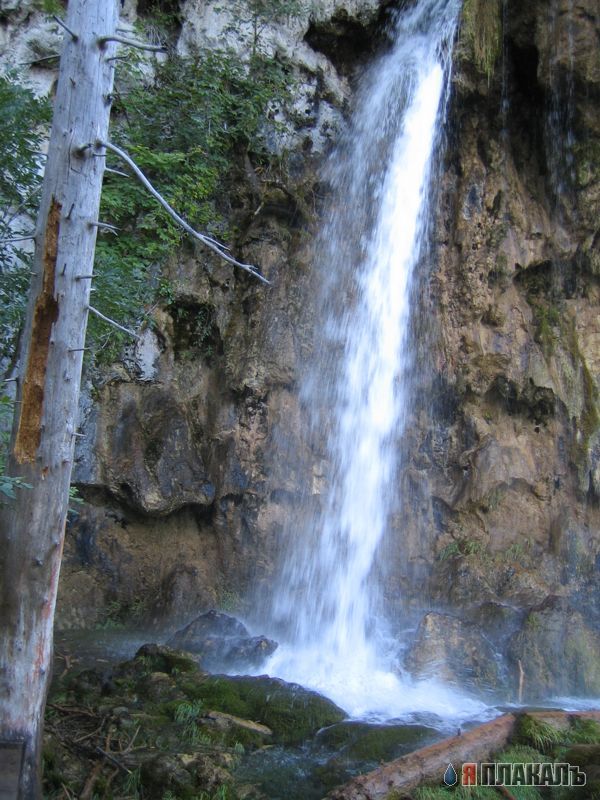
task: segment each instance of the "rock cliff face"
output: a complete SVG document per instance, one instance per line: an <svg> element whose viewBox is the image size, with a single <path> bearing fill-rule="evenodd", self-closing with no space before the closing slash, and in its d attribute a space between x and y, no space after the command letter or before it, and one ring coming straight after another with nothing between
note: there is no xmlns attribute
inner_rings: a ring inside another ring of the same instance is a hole
<svg viewBox="0 0 600 800"><path fill-rule="evenodd" d="M417 590L419 580L429 577L429 604L480 627L482 654L490 642L507 657L505 684L516 689L522 667L527 696L598 692L598 594L596 582L599 530L598 299L598 221L599 165L595 142L600 131L598 38L600 21L595 3L554 2L487 4L486 14L494 6L505 35L491 76L478 69L473 32L463 27L456 68L446 163L440 196L436 237L438 260L431 273L430 300L436 310L435 330L428 332L438 361L425 380L404 483L415 514L410 524L408 558L398 567L397 579L419 608L424 604ZM434 624L427 617L419 627L415 652L435 642L444 665L444 637L457 640L454 619ZM420 671L431 669L421 661Z"/></svg>
<svg viewBox="0 0 600 800"><path fill-rule="evenodd" d="M600 599L595 578L600 546L600 234L598 230L600 182L600 63L597 55L600 20L595 0L467 0L456 60L431 264L423 265L414 326L420 332L417 394L398 486L398 514L391 527L381 570L392 615L415 623L416 635L406 663L417 675L433 671L515 697L521 673L525 697L600 691ZM297 383L320 321L314 318L311 244L325 191L317 170L352 100L353 76L380 44L387 11L398 4L368 0L323 0L309 13L270 24L263 33L265 46L292 62L298 81L287 181L240 182L237 214L243 258L260 265L273 284L269 289L191 249L173 256L166 271L174 292L134 352L86 391L76 482L87 502L69 526L58 611L59 626L78 627L130 619L170 626L212 606L248 612L258 593L268 592L284 523L295 516L301 482L321 476L307 448ZM225 4L185 0L178 48L183 53L198 45L248 47L253 27L240 25L233 40Z"/></svg>

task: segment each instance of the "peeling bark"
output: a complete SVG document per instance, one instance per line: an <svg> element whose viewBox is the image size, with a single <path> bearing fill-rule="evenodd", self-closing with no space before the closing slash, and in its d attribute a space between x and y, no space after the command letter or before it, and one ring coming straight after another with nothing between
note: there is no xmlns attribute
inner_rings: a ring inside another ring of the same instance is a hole
<svg viewBox="0 0 600 800"><path fill-rule="evenodd" d="M59 306L54 294L55 288L55 278L60 222L61 206L53 196L47 221L43 257L43 271L42 290L36 301L33 318L29 356L23 387L21 403L21 411L14 449L14 455L17 463L33 462L41 440L42 413L48 354L50 348L52 327L58 318Z"/></svg>

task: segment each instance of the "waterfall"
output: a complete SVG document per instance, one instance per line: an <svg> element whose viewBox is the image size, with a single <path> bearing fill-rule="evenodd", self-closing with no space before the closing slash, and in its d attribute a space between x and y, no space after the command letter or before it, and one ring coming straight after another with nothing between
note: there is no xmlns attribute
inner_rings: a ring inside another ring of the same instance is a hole
<svg viewBox="0 0 600 800"><path fill-rule="evenodd" d="M271 613L288 635L268 665L269 673L319 689L356 716L398 716L407 711L430 709L449 714L466 708L447 687L411 683L395 666L382 621L373 567L397 491L398 460L410 393L411 356L409 342L411 283L425 249L434 161L448 88L452 49L461 0L421 0L394 19L391 48L365 73L357 93L356 109L343 140L329 160L326 178L331 188L330 207L315 249L322 284L315 352L302 389L302 399L312 414L313 447L323 460L323 486L306 497L306 520L292 520Z"/></svg>

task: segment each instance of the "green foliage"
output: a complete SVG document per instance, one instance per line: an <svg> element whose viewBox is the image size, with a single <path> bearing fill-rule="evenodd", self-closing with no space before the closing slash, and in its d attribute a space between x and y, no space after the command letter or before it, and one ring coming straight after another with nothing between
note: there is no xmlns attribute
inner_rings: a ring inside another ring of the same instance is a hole
<svg viewBox="0 0 600 800"><path fill-rule="evenodd" d="M0 394L0 506L6 503L7 500L15 499L15 493L18 488L32 488L30 484L26 483L21 477L12 477L5 474L10 437L10 430L14 409L14 403L11 398L4 394Z"/></svg>
<svg viewBox="0 0 600 800"><path fill-rule="evenodd" d="M173 714L174 720L182 725L182 737L188 742L193 745L206 744L211 744L211 739L202 729L198 724L197 720L204 710L204 705L202 701L198 700L186 700L176 704L173 710Z"/></svg>
<svg viewBox="0 0 600 800"><path fill-rule="evenodd" d="M533 306L536 329L534 337L536 342L541 345L542 349L547 356L551 355L554 351L555 344L558 337L556 330L560 323L560 313L556 307L545 303L538 303Z"/></svg>
<svg viewBox="0 0 600 800"><path fill-rule="evenodd" d="M165 198L192 226L226 241L232 238L226 221L230 213L227 197L247 156L260 165L270 161L266 139L276 131L275 108L287 100L291 81L283 64L256 51L246 63L232 51L200 52L189 58L171 57L157 67L150 84L146 70L133 63L118 81L111 138L127 150ZM182 244L186 235L135 179L106 174L100 218L120 228L118 237L101 231L97 240L93 304L104 314L128 326L141 322L158 298L160 268ZM21 243L8 241L31 232L35 223L13 233L9 226L23 211L35 216L43 159L40 150L50 115L50 103L38 99L11 74L0 77L0 301L4 311L0 320L0 358L11 357L24 311L31 257ZM101 361L108 362L117 357L127 336L94 317L89 320L88 344ZM166 25L173 15L161 12L158 3L155 17L145 19L143 25ZM276 0L276 13L292 12L293 3ZM161 282L159 300L164 299L165 281ZM268 8L257 3L255 11L260 14Z"/></svg>
<svg viewBox="0 0 600 800"><path fill-rule="evenodd" d="M439 561L446 561L452 558L459 557L463 557L475 555L485 554L486 548L484 544L477 540L464 538L460 538L451 542L442 549L438 555Z"/></svg>
<svg viewBox="0 0 600 800"><path fill-rule="evenodd" d="M96 628L103 630L122 630L125 626L122 619L123 605L118 601L110 601L105 607L102 621L96 624Z"/></svg>
<svg viewBox="0 0 600 800"><path fill-rule="evenodd" d="M201 793L191 798L191 800L235 800L236 795L226 785L222 785L213 792L199 792Z"/></svg>
<svg viewBox="0 0 600 800"><path fill-rule="evenodd" d="M515 542L508 547L505 552L505 560L508 562L522 562L530 556L533 548L531 539L527 536L523 541Z"/></svg>
<svg viewBox="0 0 600 800"><path fill-rule="evenodd" d="M225 9L234 11L235 22L231 27L232 31L239 27L240 23L252 26L252 54L256 55L262 49L262 36L268 24L274 21L288 20L301 15L309 11L311 4L305 0L227 0L227 6L216 6L217 10Z"/></svg>
<svg viewBox="0 0 600 800"><path fill-rule="evenodd" d="M275 105L286 100L290 80L282 65L257 53L246 64L231 51L200 52L191 58L172 57L157 67L151 86L138 66L130 67L124 78L115 107L117 117L110 137L127 150L158 190L192 226L227 241L231 237L226 222L229 211L226 197L244 157L248 152L258 163L269 160L265 137L266 130L276 128L271 120ZM136 180L108 174L105 180L100 217L121 229L119 236L101 235L96 250L96 302L102 312L122 323L139 320L158 293L163 296L172 292L158 276L160 266L183 242L186 235ZM113 359L125 337L96 320L90 320L91 340L103 350L105 360Z"/></svg>
<svg viewBox="0 0 600 800"><path fill-rule="evenodd" d="M59 0L37 0L34 6L38 9L48 14L63 14L65 10L66 2Z"/></svg>
<svg viewBox="0 0 600 800"><path fill-rule="evenodd" d="M125 778L124 787L125 794L129 796L138 797L141 786L141 770L139 766L137 768L129 772Z"/></svg>
<svg viewBox="0 0 600 800"><path fill-rule="evenodd" d="M173 716L176 722L185 723L196 720L198 716L202 713L204 706L203 702L199 700L187 700L177 703L173 710Z"/></svg>
<svg viewBox="0 0 600 800"><path fill-rule="evenodd" d="M502 48L502 9L501 0L464 0L462 15L462 36L471 50L476 67L486 74L489 83L493 73L494 67Z"/></svg>
<svg viewBox="0 0 600 800"><path fill-rule="evenodd" d="M154 43L168 46L175 43L182 19L179 0L146 0L143 5L138 4L138 19L136 23L136 27L142 39Z"/></svg>
<svg viewBox="0 0 600 800"><path fill-rule="evenodd" d="M1 496L10 500L15 499L16 496L15 491L19 488L31 489L32 486L19 477L12 477L4 474L4 465L0 464L0 468L2 472L0 475L0 505L7 503Z"/></svg>
<svg viewBox="0 0 600 800"><path fill-rule="evenodd" d="M593 744L600 744L600 723L592 719L576 718L568 733L568 743Z"/></svg>
<svg viewBox="0 0 600 800"><path fill-rule="evenodd" d="M414 800L441 800L452 797L456 800L491 800L499 796L497 790L493 787L462 787L458 786L453 788L437 787L421 787L415 790L413 794ZM521 764L526 763L536 763L548 761L548 756L536 749L526 745L518 744L513 744L499 753L493 755L491 760L503 763ZM548 796L546 792L535 787L520 786L510 787L510 795L517 800L538 800L543 796ZM391 794L387 800L391 800Z"/></svg>
<svg viewBox="0 0 600 800"><path fill-rule="evenodd" d="M234 800L234 795L231 794L227 786L221 786L216 791L211 793L205 792L201 792L200 794L192 796L189 800ZM162 795L162 800L179 800L178 796L169 790Z"/></svg>
<svg viewBox="0 0 600 800"><path fill-rule="evenodd" d="M107 630L121 630L125 628L129 625L139 624L147 611L146 603L140 597L134 597L129 600L113 600L107 603L103 611L103 615L101 621L96 624L96 629ZM70 492L71 502L78 504L84 501L79 498L75 487L71 487Z"/></svg>
<svg viewBox="0 0 600 800"><path fill-rule="evenodd" d="M218 590L217 601L217 605L220 610L230 613L238 612L243 609L244 605L243 601L238 592L234 589L222 585Z"/></svg>
<svg viewBox="0 0 600 800"><path fill-rule="evenodd" d="M454 788L438 787L422 787L415 790L412 796L416 800L445 800L450 797L456 800L496 800L498 795L495 789L486 787L458 787ZM398 793L394 798L393 794L388 796L388 800L400 800L406 795L403 793Z"/></svg>
<svg viewBox="0 0 600 800"><path fill-rule="evenodd" d="M24 202L29 203L25 207L29 209L34 208L35 204L29 196L40 185L39 174L43 160L40 149L44 133L40 126L49 121L49 107L47 102L38 99L29 88L19 83L14 72L0 76L0 107L2 111L0 118L0 199L3 204L20 205Z"/></svg>
<svg viewBox="0 0 600 800"><path fill-rule="evenodd" d="M541 720L525 714L520 717L518 721L515 734L515 738L517 742L530 746L543 753L547 753L551 747L555 745L561 741L562 737L561 733L551 725Z"/></svg>
<svg viewBox="0 0 600 800"><path fill-rule="evenodd" d="M454 541L446 545L439 553L437 558L441 561L445 561L453 557L462 555L458 542Z"/></svg>
<svg viewBox="0 0 600 800"><path fill-rule="evenodd" d="M0 75L0 305L2 312L0 319L0 360L12 356L23 315L31 265L30 249L26 245L26 241L17 241L33 231L44 157L40 150L50 116L50 107L47 101L38 99L29 88L20 82L15 72Z"/></svg>

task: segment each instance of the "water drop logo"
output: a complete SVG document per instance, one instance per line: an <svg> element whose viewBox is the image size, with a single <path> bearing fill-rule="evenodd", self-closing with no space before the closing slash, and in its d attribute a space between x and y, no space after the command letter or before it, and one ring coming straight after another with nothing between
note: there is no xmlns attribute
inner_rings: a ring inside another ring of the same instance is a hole
<svg viewBox="0 0 600 800"><path fill-rule="evenodd" d="M444 784L447 786L453 786L457 783L458 777L453 765L450 762L444 773L443 778Z"/></svg>

